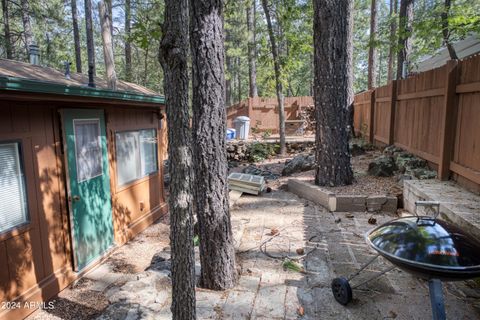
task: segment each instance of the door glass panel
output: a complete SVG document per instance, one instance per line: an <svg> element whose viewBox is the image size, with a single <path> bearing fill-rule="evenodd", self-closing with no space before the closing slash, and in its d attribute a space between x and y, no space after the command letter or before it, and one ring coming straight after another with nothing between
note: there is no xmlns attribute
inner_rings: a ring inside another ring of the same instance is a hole
<svg viewBox="0 0 480 320"><path fill-rule="evenodd" d="M80 182L102 175L102 151L100 143L100 132L99 121L98 119L92 120L79 120L74 120L76 159L77 163L77 181Z"/></svg>

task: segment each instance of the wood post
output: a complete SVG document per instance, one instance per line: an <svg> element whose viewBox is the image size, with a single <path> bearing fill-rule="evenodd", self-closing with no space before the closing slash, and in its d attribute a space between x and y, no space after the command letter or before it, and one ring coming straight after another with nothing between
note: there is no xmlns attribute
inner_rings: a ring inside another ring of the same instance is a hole
<svg viewBox="0 0 480 320"><path fill-rule="evenodd" d="M375 107L376 101L375 96L376 98L376 91L374 88L371 93L370 100L370 114L369 119L369 141L372 145L374 142L374 135L375 111Z"/></svg>
<svg viewBox="0 0 480 320"><path fill-rule="evenodd" d="M444 90L444 102L442 106L442 122L440 125L441 130L440 137L440 153L438 171L438 178L441 180L448 180L450 175L450 164L454 147L455 132L456 126L458 107L456 93L458 66L458 60L449 60L445 66L446 76L446 81Z"/></svg>
<svg viewBox="0 0 480 320"><path fill-rule="evenodd" d="M397 98L397 80L393 80L391 83L391 97L390 110L389 129L388 144L390 145L394 144L395 123L396 104Z"/></svg>

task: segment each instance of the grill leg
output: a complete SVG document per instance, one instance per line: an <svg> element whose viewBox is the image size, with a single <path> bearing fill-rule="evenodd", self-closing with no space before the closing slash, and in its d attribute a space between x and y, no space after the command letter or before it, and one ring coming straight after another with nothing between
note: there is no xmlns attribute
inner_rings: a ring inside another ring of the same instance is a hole
<svg viewBox="0 0 480 320"><path fill-rule="evenodd" d="M429 279L429 290L431 303L432 313L433 320L445 320L446 318L444 300L441 281L437 279Z"/></svg>

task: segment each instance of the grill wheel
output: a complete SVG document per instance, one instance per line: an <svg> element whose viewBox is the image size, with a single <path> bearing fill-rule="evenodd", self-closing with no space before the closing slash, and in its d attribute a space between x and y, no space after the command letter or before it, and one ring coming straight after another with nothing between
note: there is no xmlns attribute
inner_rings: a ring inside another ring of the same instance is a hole
<svg viewBox="0 0 480 320"><path fill-rule="evenodd" d="M352 299L352 290L350 285L347 279L343 277L339 277L332 280L331 287L334 297L336 301L343 305L347 305Z"/></svg>

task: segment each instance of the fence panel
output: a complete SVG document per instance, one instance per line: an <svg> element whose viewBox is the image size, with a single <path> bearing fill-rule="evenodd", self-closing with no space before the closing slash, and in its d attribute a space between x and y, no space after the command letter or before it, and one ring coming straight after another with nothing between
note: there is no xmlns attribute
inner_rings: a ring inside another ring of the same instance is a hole
<svg viewBox="0 0 480 320"><path fill-rule="evenodd" d="M461 61L459 79L457 87L458 101L458 109L455 139L455 146L453 156L453 161L450 166L451 170L460 175L464 176L468 179L480 184L480 55L472 58Z"/></svg>
<svg viewBox="0 0 480 320"><path fill-rule="evenodd" d="M443 120L442 114L446 79L446 70L445 67L434 69L397 82L397 99L395 111L394 140L395 144L438 165L439 162L442 128L441 124Z"/></svg>
<svg viewBox="0 0 480 320"><path fill-rule="evenodd" d="M392 88L392 82L390 84L380 87L375 90L375 102L374 125L374 139L385 144L389 144L390 126L391 111Z"/></svg>
<svg viewBox="0 0 480 320"><path fill-rule="evenodd" d="M371 106L374 90L369 90L356 95L354 101L354 128L356 135L361 135L369 139L370 139L370 127L371 121L370 117L371 111Z"/></svg>

